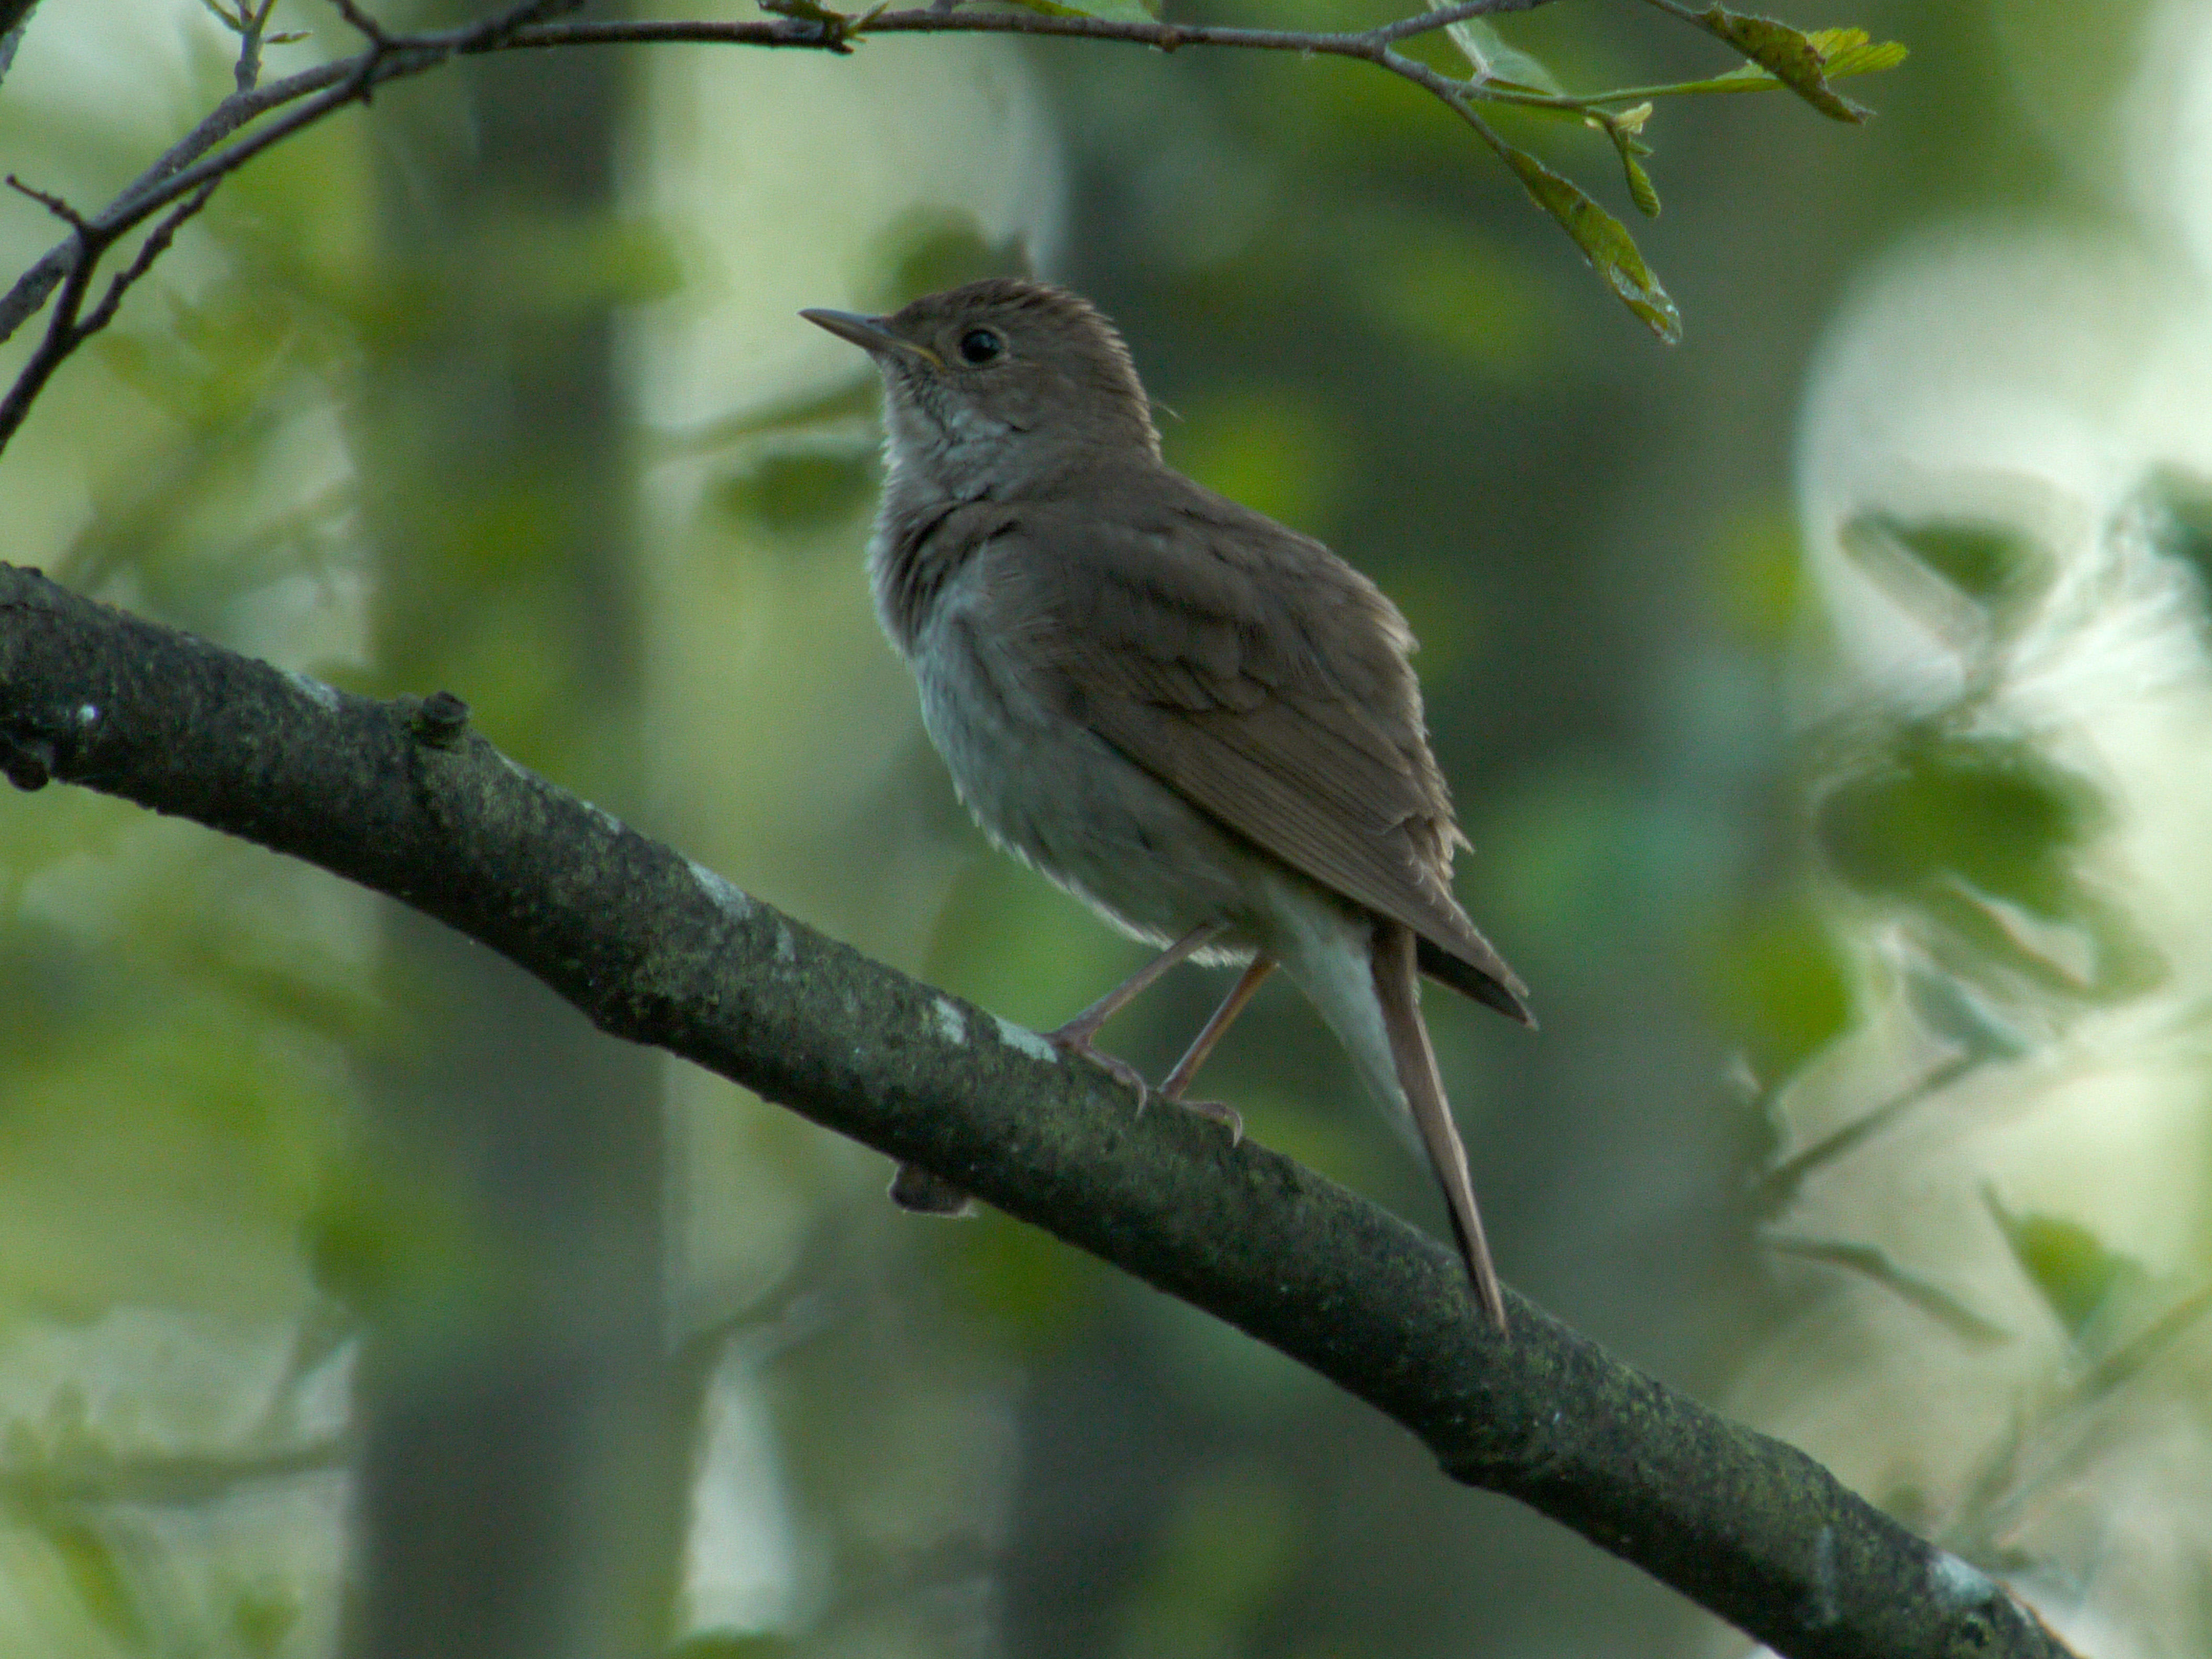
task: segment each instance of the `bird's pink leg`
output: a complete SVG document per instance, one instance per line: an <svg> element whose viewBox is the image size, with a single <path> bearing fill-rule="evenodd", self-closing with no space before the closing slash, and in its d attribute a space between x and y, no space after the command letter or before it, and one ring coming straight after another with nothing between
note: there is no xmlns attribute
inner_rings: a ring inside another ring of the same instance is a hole
<svg viewBox="0 0 2212 1659"><path fill-rule="evenodd" d="M1151 1091L1142 1076L1129 1063L1096 1049L1091 1040L1107 1021L1166 974L1224 931L1220 924L1207 924L1191 930L1151 962L1062 1026L1043 1035L1060 1052L1089 1058L1117 1081L1136 1091L1141 1112Z"/></svg>
<svg viewBox="0 0 2212 1659"><path fill-rule="evenodd" d="M1242 1141L1243 1125L1240 1115L1222 1102L1183 1100L1183 1094L1212 1050L1277 965L1273 958L1260 953L1208 1020L1159 1090L1163 1097L1224 1125L1231 1133L1232 1146Z"/></svg>

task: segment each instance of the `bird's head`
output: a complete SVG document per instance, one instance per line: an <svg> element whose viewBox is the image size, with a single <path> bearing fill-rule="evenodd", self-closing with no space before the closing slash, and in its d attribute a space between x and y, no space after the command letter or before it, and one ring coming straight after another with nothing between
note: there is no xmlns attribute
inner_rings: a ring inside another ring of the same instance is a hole
<svg viewBox="0 0 2212 1659"><path fill-rule="evenodd" d="M1119 333L1090 302L1062 289L1021 279L988 279L919 298L896 313L880 316L810 308L800 315L870 352L885 382L887 444L894 479L910 472L956 497L1005 495L1068 472L1138 453L1156 459L1159 446L1146 398Z"/></svg>

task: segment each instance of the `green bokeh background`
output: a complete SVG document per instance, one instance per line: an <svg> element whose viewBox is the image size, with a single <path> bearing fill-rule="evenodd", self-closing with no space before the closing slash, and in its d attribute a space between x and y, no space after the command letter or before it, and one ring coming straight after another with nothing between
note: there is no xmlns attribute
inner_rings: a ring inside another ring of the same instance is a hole
<svg viewBox="0 0 2212 1659"><path fill-rule="evenodd" d="M1649 129L1665 216L1637 220L1598 134L1504 122L1628 220L1686 319L1682 346L1656 344L1465 130L1423 94L1357 64L1055 43L882 39L846 60L687 46L483 62L392 88L234 176L107 336L62 371L0 466L1 557L288 666L383 695L452 689L507 752L812 923L1020 1022L1054 1024L1139 960L1072 902L988 849L958 811L870 611L860 562L878 475L869 379L791 313L802 303L880 306L969 275L1031 265L1094 296L1130 337L1176 465L1337 547L1395 595L1419 633L1432 733L1472 838L1460 894L1534 988L1540 1036L1433 994L1431 1016L1506 1277L1608 1347L1677 1384L1795 1431L1869 1492L1988 1566L2080 1589L2079 1562L2018 1520L2013 1466L1943 1481L1848 1407L1856 1379L1910 1353L1869 1304L1928 1321L1929 1376L2021 1426L2118 1438L2153 1430L2078 1413L2179 1352L2203 1228L2148 1265L2085 1219L1994 1197L1976 1210L2047 1329L2008 1323L1887 1237L1790 1224L1824 1133L2047 1054L2075 1018L2153 995L2169 971L2124 880L2083 864L2124 807L2031 734L1972 727L1956 698L1890 705L1841 665L1798 498L1802 410L1838 317L1891 249L1948 226L2062 226L2091 248L2133 240L2110 116L2136 73L2148 5L1869 0L1792 20L1905 40L1910 63L1850 89L1881 114L1847 129L1779 94L1664 105ZM933 1225L889 1208L884 1162L700 1075L607 1045L498 966L321 875L81 791L0 804L0 1651L48 1654L628 1653L1303 1659L1731 1651L1717 1624L1546 1522L1444 1481L1404 1435L1276 1357L1000 1216ZM82 204L106 198L222 92L222 31L182 1L47 0L0 95L7 167ZM1207 1076L1256 1135L1438 1230L1439 1203L1296 994L1270 986ZM1861 568L1905 571L2002 635L2069 556L1999 525L1869 508L1845 538ZM1722 67L1716 49L1648 6L1565 0L1504 26L1573 85L1641 83ZM1834 1056L1882 1027L1879 938L1934 940L1911 992L1932 1072L1887 1088ZM1111 1046L1158 1076L1223 988L1191 969L1115 1024ZM1346 28L1391 15L1367 0L1237 1L1205 19ZM2166 1610L2109 1651L2193 1652L2211 1632L2200 1564L2192 1626ZM349 43L331 17L287 3L276 72ZM2057 973L2020 915L2094 938L2095 972ZM35 205L0 206L9 270L52 240ZM2208 498L2185 479L2160 485L2179 556ZM1808 1120L1785 1085L1826 1065L1841 1078ZM1862 1190L1911 1194L1917 1168L1873 1163Z"/></svg>

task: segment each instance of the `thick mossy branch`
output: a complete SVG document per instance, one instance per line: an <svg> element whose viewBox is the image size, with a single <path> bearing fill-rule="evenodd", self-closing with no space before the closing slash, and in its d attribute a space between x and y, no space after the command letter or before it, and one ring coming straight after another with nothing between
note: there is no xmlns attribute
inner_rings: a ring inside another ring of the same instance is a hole
<svg viewBox="0 0 2212 1659"><path fill-rule="evenodd" d="M261 843L413 904L534 972L611 1034L663 1047L895 1158L921 1163L997 1206L1243 1329L1359 1395L1420 1437L1455 1478L1517 1498L1644 1569L1784 1654L1814 1659L2057 1659L2069 1650L1996 1583L1875 1511L1801 1452L1723 1419L1614 1359L1516 1297L1507 1341L1480 1316L1452 1251L1298 1164L1182 1112L1146 1113L1092 1068L1061 1063L1037 1036L834 943L508 760L468 727L453 698L384 703L351 696L75 596L31 572L0 564L0 769L21 786L71 781Z"/></svg>

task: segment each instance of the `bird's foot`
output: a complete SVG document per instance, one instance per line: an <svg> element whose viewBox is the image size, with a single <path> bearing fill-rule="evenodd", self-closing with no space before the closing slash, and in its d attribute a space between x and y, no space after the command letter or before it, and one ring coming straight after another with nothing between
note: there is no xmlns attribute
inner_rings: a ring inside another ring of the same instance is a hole
<svg viewBox="0 0 2212 1659"><path fill-rule="evenodd" d="M1241 1115L1235 1109L1221 1102L1208 1100L1188 1100L1163 1092L1163 1097L1182 1109L1221 1125L1229 1130L1232 1149L1242 1144L1243 1126Z"/></svg>
<svg viewBox="0 0 2212 1659"><path fill-rule="evenodd" d="M1130 1063L1096 1048L1091 1041L1096 1029L1079 1020L1043 1035L1058 1052L1091 1060L1116 1082L1133 1091L1137 1096L1139 1114L1144 1111L1152 1091L1142 1074Z"/></svg>

